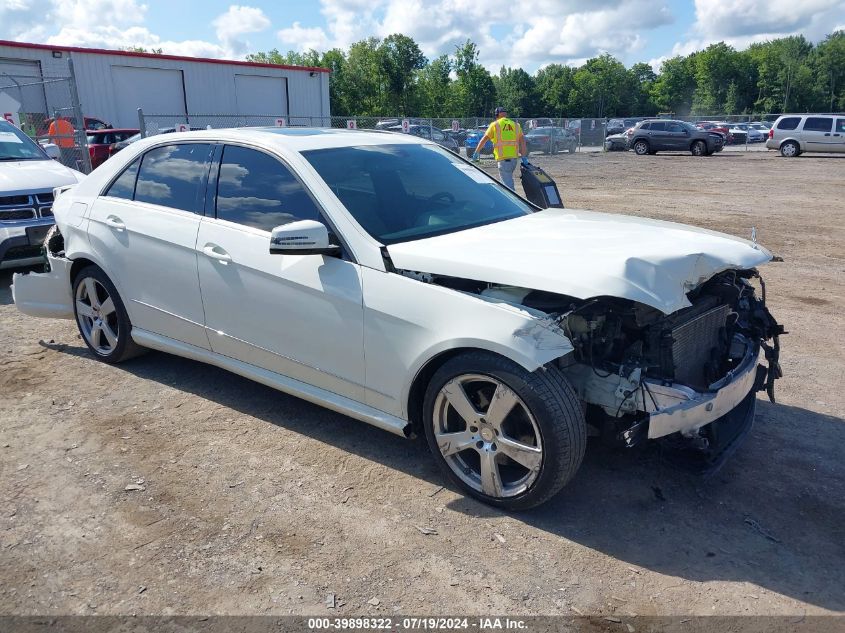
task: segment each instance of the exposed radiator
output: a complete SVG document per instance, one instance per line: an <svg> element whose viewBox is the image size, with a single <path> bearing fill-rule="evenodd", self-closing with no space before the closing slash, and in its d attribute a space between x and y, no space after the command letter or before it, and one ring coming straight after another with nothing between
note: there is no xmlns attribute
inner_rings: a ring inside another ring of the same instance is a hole
<svg viewBox="0 0 845 633"><path fill-rule="evenodd" d="M674 367L674 380L698 390L705 390L712 381L708 379L707 365L714 363L714 350L719 350L721 330L725 327L730 308L728 305L719 305L680 324L671 329L672 347L671 346L672 363Z"/></svg>

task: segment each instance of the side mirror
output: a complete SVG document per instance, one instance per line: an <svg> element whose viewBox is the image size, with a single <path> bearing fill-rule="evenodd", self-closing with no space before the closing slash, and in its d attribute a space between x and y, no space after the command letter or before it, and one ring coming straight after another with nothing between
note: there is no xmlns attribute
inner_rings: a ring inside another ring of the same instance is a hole
<svg viewBox="0 0 845 633"><path fill-rule="evenodd" d="M328 230L323 223L313 220L300 220L276 227L271 231L270 254L323 255L338 255L341 247L329 243Z"/></svg>
<svg viewBox="0 0 845 633"><path fill-rule="evenodd" d="M42 147L50 159L59 160L61 157L61 152L59 148L56 144L50 143L45 143Z"/></svg>

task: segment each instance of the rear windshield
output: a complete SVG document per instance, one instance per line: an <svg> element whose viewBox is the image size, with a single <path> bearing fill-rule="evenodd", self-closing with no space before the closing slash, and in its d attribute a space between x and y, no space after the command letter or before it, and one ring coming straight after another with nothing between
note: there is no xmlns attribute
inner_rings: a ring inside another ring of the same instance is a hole
<svg viewBox="0 0 845 633"><path fill-rule="evenodd" d="M439 146L410 144L372 145L306 151L302 153L358 223L372 236L384 245L426 238L505 220L528 214L534 211L532 207L480 170Z"/></svg>
<svg viewBox="0 0 845 633"><path fill-rule="evenodd" d="M795 130L798 126L801 120L801 117L787 117L780 120L777 125L777 129L782 130Z"/></svg>

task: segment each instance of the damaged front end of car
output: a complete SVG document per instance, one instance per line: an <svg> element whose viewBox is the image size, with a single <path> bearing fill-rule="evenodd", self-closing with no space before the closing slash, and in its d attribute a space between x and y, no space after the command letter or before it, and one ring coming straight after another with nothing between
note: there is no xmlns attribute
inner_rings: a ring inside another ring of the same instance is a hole
<svg viewBox="0 0 845 633"><path fill-rule="evenodd" d="M599 298L584 302L562 317L561 324L576 349L558 362L586 404L587 419L595 433L611 443L634 446L646 439L658 439L693 470L712 471L722 463L752 426L757 391L765 390L774 403L774 381L781 377L779 336L785 333L766 307L765 284L755 269L722 271L686 295L692 305L669 315L629 300ZM760 288L759 297L753 282L756 278ZM760 364L762 350L766 364Z"/></svg>
<svg viewBox="0 0 845 633"><path fill-rule="evenodd" d="M554 293L401 270L399 274L477 296L487 301L511 304L531 311L539 329L526 328L513 332L514 337L528 337L554 327L572 342L573 350L553 362L562 370L582 400L590 433L615 446L634 447L649 439L658 440L677 464L702 473L714 472L734 450L753 425L757 391L765 390L774 403L774 381L781 377L779 336L785 333L766 307L765 285L756 268L723 270L685 294L690 305L670 314L627 298L599 297L585 300Z"/></svg>

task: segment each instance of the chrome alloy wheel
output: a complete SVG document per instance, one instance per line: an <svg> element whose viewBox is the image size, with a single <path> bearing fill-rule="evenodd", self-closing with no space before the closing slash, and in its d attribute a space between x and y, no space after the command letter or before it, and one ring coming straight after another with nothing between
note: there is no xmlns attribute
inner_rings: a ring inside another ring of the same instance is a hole
<svg viewBox="0 0 845 633"><path fill-rule="evenodd" d="M542 443L539 428L533 416L521 398L500 380L490 376L478 374L462 374L445 383L436 397L432 419L434 434L440 452L451 469L465 484L487 496L499 498L516 496L528 490L539 476L543 457Z"/></svg>
<svg viewBox="0 0 845 633"><path fill-rule="evenodd" d="M113 300L104 286L98 281L92 277L86 277L77 287L75 299L76 317L81 331L87 342L96 353L105 356L111 353L115 348L118 342L119 331L117 314Z"/></svg>

